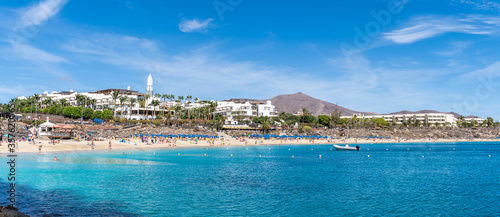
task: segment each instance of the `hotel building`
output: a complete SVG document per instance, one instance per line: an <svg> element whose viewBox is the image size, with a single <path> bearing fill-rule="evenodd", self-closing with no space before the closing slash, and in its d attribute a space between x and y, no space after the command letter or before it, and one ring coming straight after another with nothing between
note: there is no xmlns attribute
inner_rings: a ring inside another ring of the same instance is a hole
<svg viewBox="0 0 500 217"><path fill-rule="evenodd" d="M411 119L413 121L418 120L422 123L433 124L433 125L437 123L443 125L448 123L452 126L456 126L456 119L453 114L439 113L422 113L420 114L400 114L378 115L354 114L351 116L341 116L341 118L347 118L349 119L354 117L361 119L366 119L370 120L375 119L382 118L388 122L394 122L398 124L403 124L401 123L406 122Z"/></svg>

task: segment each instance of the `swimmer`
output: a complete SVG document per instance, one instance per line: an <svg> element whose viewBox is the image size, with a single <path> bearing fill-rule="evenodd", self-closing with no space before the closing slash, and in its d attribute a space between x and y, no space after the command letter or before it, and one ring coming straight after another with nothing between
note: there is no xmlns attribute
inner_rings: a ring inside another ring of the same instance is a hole
<svg viewBox="0 0 500 217"><path fill-rule="evenodd" d="M53 159L53 161L58 161L58 158L55 156Z"/></svg>

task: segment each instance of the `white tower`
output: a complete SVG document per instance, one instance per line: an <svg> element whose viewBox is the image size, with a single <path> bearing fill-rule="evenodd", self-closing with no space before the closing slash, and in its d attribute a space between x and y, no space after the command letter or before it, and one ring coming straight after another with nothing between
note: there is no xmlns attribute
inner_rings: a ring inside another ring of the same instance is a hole
<svg viewBox="0 0 500 217"><path fill-rule="evenodd" d="M153 80L151 74L149 74L149 76L147 80L147 90L146 94L151 95L149 96L153 97Z"/></svg>

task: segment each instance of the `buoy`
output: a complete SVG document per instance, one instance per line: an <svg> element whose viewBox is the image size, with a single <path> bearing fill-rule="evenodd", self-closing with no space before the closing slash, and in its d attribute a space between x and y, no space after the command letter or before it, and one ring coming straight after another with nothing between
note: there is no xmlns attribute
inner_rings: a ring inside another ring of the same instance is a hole
<svg viewBox="0 0 500 217"><path fill-rule="evenodd" d="M368 155L368 159L370 156L371 155Z"/></svg>
<svg viewBox="0 0 500 217"><path fill-rule="evenodd" d="M313 150L312 148L311 151Z"/></svg>
<svg viewBox="0 0 500 217"><path fill-rule="evenodd" d="M261 157L261 155L258 156Z"/></svg>
<svg viewBox="0 0 500 217"><path fill-rule="evenodd" d="M387 148L386 150L388 150Z"/></svg>
<svg viewBox="0 0 500 217"><path fill-rule="evenodd" d="M209 147L205 148L208 149L208 148Z"/></svg>
<svg viewBox="0 0 500 217"><path fill-rule="evenodd" d="M206 156L206 154L203 155Z"/></svg>
<svg viewBox="0 0 500 217"><path fill-rule="evenodd" d="M319 155L319 158L321 158L321 155Z"/></svg>
<svg viewBox="0 0 500 217"><path fill-rule="evenodd" d="M180 153L177 154L180 155Z"/></svg>
<svg viewBox="0 0 500 217"><path fill-rule="evenodd" d="M424 156L421 157L424 158Z"/></svg>
<svg viewBox="0 0 500 217"><path fill-rule="evenodd" d="M270 147L269 150L271 149Z"/></svg>
<svg viewBox="0 0 500 217"><path fill-rule="evenodd" d="M406 149L409 150L409 148Z"/></svg>
<svg viewBox="0 0 500 217"><path fill-rule="evenodd" d="M431 150L431 148L428 149Z"/></svg>
<svg viewBox="0 0 500 217"><path fill-rule="evenodd" d="M368 148L365 150L370 151L370 149Z"/></svg>
<svg viewBox="0 0 500 217"><path fill-rule="evenodd" d="M475 149L474 148L474 150L475 150Z"/></svg>
<svg viewBox="0 0 500 217"><path fill-rule="evenodd" d="M491 155L488 156L491 157Z"/></svg>
<svg viewBox="0 0 500 217"><path fill-rule="evenodd" d="M292 155L292 158L294 158L294 155Z"/></svg>
<svg viewBox="0 0 500 217"><path fill-rule="evenodd" d="M131 154L131 152L128 153Z"/></svg>
<svg viewBox="0 0 500 217"><path fill-rule="evenodd" d="M455 150L455 148L452 149Z"/></svg>
<svg viewBox="0 0 500 217"><path fill-rule="evenodd" d="M155 154L155 153L154 152L154 154Z"/></svg>
<svg viewBox="0 0 500 217"><path fill-rule="evenodd" d="M230 155L233 156L233 154Z"/></svg>
<svg viewBox="0 0 500 217"><path fill-rule="evenodd" d="M290 152L290 149L289 150Z"/></svg>

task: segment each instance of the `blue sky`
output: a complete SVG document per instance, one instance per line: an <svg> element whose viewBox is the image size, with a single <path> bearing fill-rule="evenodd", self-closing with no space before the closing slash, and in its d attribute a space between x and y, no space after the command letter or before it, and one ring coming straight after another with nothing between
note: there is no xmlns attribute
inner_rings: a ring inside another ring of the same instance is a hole
<svg viewBox="0 0 500 217"><path fill-rule="evenodd" d="M145 93L147 75L152 73L155 83L155 92L197 97L204 99L254 98L259 99L271 98L276 95L300 92L356 110L383 113L405 110L433 109L500 119L500 49L500 2L480 0L433 1L429 0L317 1L301 1L273 2L256 0L168 1L108 0L104 1L46 0L36 1L19 0L0 2L0 69L2 76L0 83L0 101L5 102L17 96L52 91L72 90L82 92L111 88L131 88Z"/></svg>

